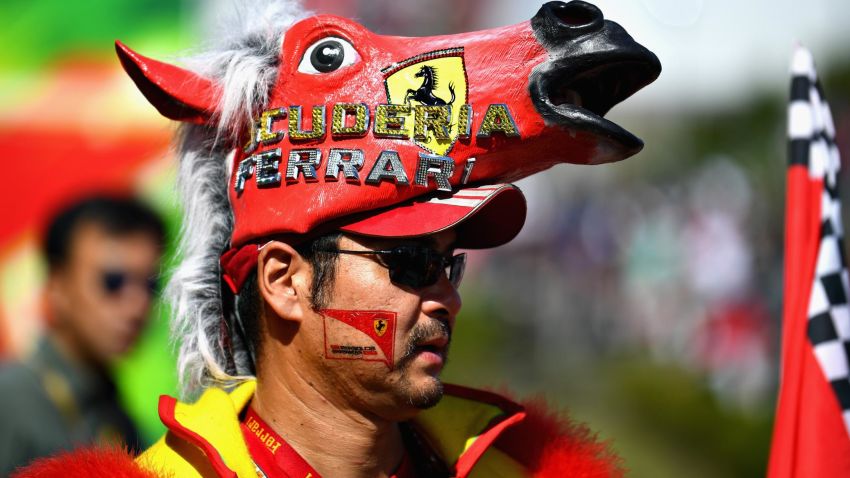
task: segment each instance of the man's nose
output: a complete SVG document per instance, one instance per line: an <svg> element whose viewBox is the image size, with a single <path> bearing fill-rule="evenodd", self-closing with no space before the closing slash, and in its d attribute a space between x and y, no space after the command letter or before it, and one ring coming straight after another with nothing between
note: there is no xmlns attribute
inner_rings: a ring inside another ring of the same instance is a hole
<svg viewBox="0 0 850 478"><path fill-rule="evenodd" d="M155 292L149 288L143 283L139 282L126 285L120 297L120 302L125 311L130 315L142 317L146 316L149 312L155 297Z"/></svg>
<svg viewBox="0 0 850 478"><path fill-rule="evenodd" d="M431 317L444 319L449 321L449 325L453 327L455 318L459 312L462 306L462 300L458 291L451 283L445 275L435 284L429 287L424 291L422 308L424 313Z"/></svg>

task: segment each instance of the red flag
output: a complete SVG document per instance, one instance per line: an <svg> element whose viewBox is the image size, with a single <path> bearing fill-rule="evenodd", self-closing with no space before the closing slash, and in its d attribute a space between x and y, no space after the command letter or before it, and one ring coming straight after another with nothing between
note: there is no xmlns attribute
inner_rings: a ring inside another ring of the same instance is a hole
<svg viewBox="0 0 850 478"><path fill-rule="evenodd" d="M832 119L809 52L798 47L792 62L791 101L789 107L789 165L787 176L785 265L781 379L768 474L768 478L850 477L850 342L850 310L848 306L848 275L845 259L838 187L839 158Z"/></svg>

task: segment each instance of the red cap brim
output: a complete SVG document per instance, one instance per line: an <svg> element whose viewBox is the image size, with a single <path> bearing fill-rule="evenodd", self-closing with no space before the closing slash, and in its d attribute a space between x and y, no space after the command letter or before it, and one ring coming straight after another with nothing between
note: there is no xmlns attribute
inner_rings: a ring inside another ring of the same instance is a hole
<svg viewBox="0 0 850 478"><path fill-rule="evenodd" d="M455 228L458 236L454 247L468 249L479 249L499 246L512 240L520 231L525 221L526 213L526 203L522 191L510 184L501 184L463 189L442 195L432 195L389 208L379 213L370 212L367 217L340 227L341 231L373 237L414 238Z"/></svg>
<svg viewBox="0 0 850 478"><path fill-rule="evenodd" d="M395 238L415 238L454 228L458 235L453 247L464 249L479 249L499 246L512 240L520 231L525 221L526 213L526 204L524 196L518 188L509 184L502 184L463 189L449 194L431 195L377 212L370 211L366 217L357 218L334 229L365 236ZM247 277L256 269L259 245L253 243L229 250L221 256L224 281L234 293L238 293Z"/></svg>

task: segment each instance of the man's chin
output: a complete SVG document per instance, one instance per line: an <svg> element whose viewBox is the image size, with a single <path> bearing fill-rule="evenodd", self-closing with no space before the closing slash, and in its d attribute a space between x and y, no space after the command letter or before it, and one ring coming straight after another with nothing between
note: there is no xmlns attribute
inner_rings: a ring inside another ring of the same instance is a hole
<svg viewBox="0 0 850 478"><path fill-rule="evenodd" d="M428 377L425 381L425 383L417 384L418 386L407 388L405 391L409 405L418 409L427 409L433 407L442 399L444 392L443 384L437 377Z"/></svg>

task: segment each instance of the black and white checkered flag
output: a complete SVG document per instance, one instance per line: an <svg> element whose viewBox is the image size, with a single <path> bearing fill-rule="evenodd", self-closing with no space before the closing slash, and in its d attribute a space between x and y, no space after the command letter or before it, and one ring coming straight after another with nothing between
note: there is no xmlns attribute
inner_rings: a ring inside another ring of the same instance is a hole
<svg viewBox="0 0 850 478"><path fill-rule="evenodd" d="M790 163L807 165L812 179L823 181L820 214L821 219L820 240L808 310L808 335L823 373L830 382L842 409L845 425L850 432L850 332L850 309L848 303L848 273L844 251L840 198L838 192L838 175L840 168L840 157L835 141L835 131L830 109L824 97L810 53L804 50L795 56L792 66L793 79L789 111Z"/></svg>
<svg viewBox="0 0 850 478"><path fill-rule="evenodd" d="M788 124L789 154L786 213L785 278L784 293L782 374L768 477L773 478L791 478L811 476L850 476L850 307L848 303L850 292L843 240L839 186L840 157L835 141L834 123L813 63L812 54L798 47L791 63L792 82Z"/></svg>

